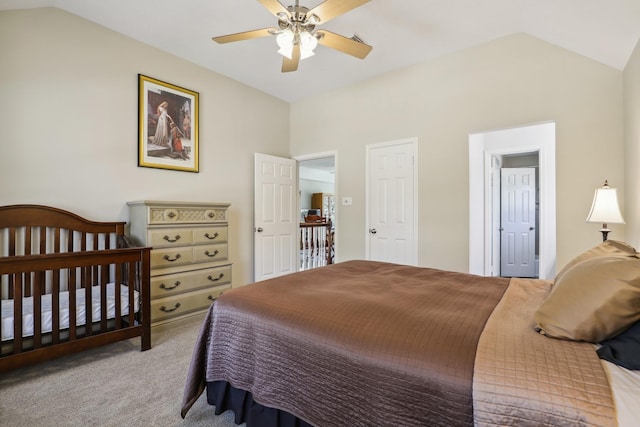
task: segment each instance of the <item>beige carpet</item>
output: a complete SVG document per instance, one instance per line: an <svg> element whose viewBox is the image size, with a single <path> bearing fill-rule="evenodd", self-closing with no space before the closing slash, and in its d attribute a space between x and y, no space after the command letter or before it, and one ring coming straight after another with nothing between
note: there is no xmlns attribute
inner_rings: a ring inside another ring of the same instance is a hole
<svg viewBox="0 0 640 427"><path fill-rule="evenodd" d="M140 339L133 339L0 375L0 426L159 426L199 426L230 427L235 426L232 412L228 411L218 417L213 414L214 408L207 404L204 394L192 408L184 421L180 416L182 393L193 347L203 316L199 316L186 322L159 330L152 329L152 350L139 352Z"/></svg>

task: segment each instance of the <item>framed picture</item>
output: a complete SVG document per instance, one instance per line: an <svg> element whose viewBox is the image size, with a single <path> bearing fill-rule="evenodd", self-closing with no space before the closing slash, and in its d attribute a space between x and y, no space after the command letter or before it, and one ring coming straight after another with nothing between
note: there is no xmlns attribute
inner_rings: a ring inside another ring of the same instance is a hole
<svg viewBox="0 0 640 427"><path fill-rule="evenodd" d="M198 93L175 85L164 82L139 74L139 131L138 166L193 172L198 172Z"/></svg>

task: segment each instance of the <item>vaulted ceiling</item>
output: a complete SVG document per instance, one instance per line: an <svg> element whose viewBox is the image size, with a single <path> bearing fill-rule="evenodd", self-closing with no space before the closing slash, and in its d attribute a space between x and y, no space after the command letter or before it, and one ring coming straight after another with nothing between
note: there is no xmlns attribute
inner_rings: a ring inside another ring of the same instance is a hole
<svg viewBox="0 0 640 427"><path fill-rule="evenodd" d="M351 84L362 80L514 33L525 33L588 57L620 70L624 68L640 36L640 0L373 0L325 24L322 28L349 37L355 34L374 49L363 61L324 46L316 48L316 55L301 62L297 72L280 73L282 58L277 52L275 36L226 44L213 43L211 37L232 33L275 26L277 19L256 0L0 0L0 10L46 7L56 7L212 70L287 101L292 101ZM320 4L322 0L301 0L300 4L310 8ZM294 0L281 0L286 7Z"/></svg>

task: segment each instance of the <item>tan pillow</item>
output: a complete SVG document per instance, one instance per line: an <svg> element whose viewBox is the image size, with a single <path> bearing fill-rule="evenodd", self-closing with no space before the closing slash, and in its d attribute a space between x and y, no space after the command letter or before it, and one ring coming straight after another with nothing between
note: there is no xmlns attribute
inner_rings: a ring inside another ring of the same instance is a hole
<svg viewBox="0 0 640 427"><path fill-rule="evenodd" d="M556 279L554 287L545 301L534 314L536 329L542 334L556 338L596 343L615 336L623 331L640 318L640 258L618 255L602 255L578 263Z"/></svg>
<svg viewBox="0 0 640 427"><path fill-rule="evenodd" d="M572 267L577 264L585 260L601 256L610 255L636 256L639 253L630 245L622 241L608 240L582 253L573 259L563 267L563 268L556 276L556 280Z"/></svg>

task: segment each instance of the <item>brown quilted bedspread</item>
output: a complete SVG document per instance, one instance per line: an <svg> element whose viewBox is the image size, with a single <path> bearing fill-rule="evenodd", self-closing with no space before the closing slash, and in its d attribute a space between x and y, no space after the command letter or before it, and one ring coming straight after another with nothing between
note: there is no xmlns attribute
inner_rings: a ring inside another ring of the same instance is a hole
<svg viewBox="0 0 640 427"><path fill-rule="evenodd" d="M606 374L592 344L553 339L534 332L533 313L541 304L551 288L552 282L528 279L512 279L511 284L489 319L479 342L476 361L473 390L475 421L478 426L613 426L617 425L612 397Z"/></svg>
<svg viewBox="0 0 640 427"><path fill-rule="evenodd" d="M487 278L465 274L367 261L350 261L277 278L228 291L216 301L205 320L195 349L185 390L182 413L183 417L203 390L205 381L224 380L241 389L251 391L255 400L264 405L284 410L314 425L320 426L423 425L473 425L472 392L473 370L477 344L486 321L508 286L508 279Z"/></svg>

